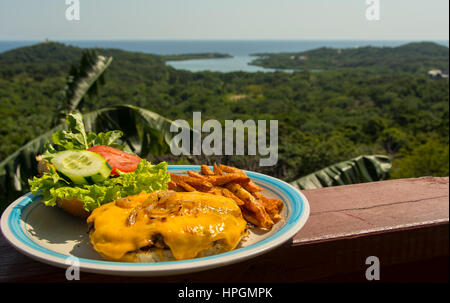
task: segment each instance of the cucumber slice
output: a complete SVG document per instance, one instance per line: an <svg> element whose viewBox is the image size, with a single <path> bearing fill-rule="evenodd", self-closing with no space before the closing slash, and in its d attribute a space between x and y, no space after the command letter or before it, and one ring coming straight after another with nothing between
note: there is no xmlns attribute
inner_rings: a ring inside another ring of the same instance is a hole
<svg viewBox="0 0 450 303"><path fill-rule="evenodd" d="M108 178L112 170L111 166L107 162L103 157L96 153L84 150L78 151L67 150L57 153L51 161L51 163L55 166L56 170L65 176L75 184L91 184L100 182Z"/></svg>

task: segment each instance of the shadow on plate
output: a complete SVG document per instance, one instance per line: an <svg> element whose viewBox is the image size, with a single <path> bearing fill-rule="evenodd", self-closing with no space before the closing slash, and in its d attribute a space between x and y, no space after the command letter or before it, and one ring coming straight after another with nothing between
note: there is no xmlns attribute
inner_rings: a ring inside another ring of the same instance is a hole
<svg viewBox="0 0 450 303"><path fill-rule="evenodd" d="M87 225L85 219L79 218L69 214L57 207L48 207L39 201L38 200L24 210L22 214L22 220L28 233L33 237L41 241L45 241L52 244L61 244L76 241L81 241L88 236L87 233Z"/></svg>

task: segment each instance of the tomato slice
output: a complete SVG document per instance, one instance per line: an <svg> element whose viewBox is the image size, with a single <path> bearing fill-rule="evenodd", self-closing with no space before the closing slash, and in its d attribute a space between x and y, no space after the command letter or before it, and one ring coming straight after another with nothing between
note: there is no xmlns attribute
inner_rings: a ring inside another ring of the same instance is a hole
<svg viewBox="0 0 450 303"><path fill-rule="evenodd" d="M141 160L141 158L136 155L127 153L118 149L107 146L102 145L98 145L90 148L88 150L99 154L105 159L112 168L111 174L119 175L118 174L117 170L121 171L126 173L135 171L138 165Z"/></svg>

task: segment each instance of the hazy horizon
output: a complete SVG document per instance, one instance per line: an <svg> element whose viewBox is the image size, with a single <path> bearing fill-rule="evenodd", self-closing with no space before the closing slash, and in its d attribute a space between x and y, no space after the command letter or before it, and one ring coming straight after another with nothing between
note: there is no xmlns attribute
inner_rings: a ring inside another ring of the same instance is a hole
<svg viewBox="0 0 450 303"><path fill-rule="evenodd" d="M365 14L370 6L365 0L348 0L344 1L326 0L230 0L226 1L194 0L190 1L174 0L159 1L149 0L126 1L122 0L98 0L94 1L80 0L80 21L66 20L66 11L68 7L64 1L48 0L33 1L21 0L3 0L0 4L0 41L40 41L47 38L52 41L65 40L72 41L103 40L111 41L138 40L294 40L373 41L449 41L449 0L398 0L394 1L380 0L379 21L369 21Z"/></svg>
<svg viewBox="0 0 450 303"><path fill-rule="evenodd" d="M48 39L49 42L60 42L83 41L131 41L163 41L167 42L174 41L256 41L254 42L261 41L322 41L365 41L370 42L377 41L381 42L385 41L406 42L450 42L450 39L278 39L274 38L260 39L256 38L240 39L210 39L204 38L206 39ZM11 42L45 42L47 39L0 39L0 41Z"/></svg>

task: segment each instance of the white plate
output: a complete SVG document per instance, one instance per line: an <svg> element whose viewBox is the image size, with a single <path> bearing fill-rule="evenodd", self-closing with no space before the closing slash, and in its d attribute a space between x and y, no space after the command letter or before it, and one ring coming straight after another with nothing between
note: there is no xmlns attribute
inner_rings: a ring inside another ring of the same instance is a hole
<svg viewBox="0 0 450 303"><path fill-rule="evenodd" d="M245 172L253 181L264 189L263 194L268 197L282 200L285 206L281 214L283 219L275 225L271 231L263 233L257 230L251 231L249 237L235 250L217 255L188 260L151 263L133 263L104 261L88 242L87 226L85 221L68 214L58 208L47 207L36 197L29 193L16 200L5 210L1 218L1 229L5 238L17 249L23 253L37 260L66 269L71 263L66 263L76 257L82 271L106 274L136 276L157 276L179 274L204 270L239 262L262 254L282 244L292 238L305 224L309 216L309 205L305 196L299 191L287 183L269 176L253 172ZM173 165L168 167L169 172L182 173L188 170L200 171L200 166L187 166Z"/></svg>

